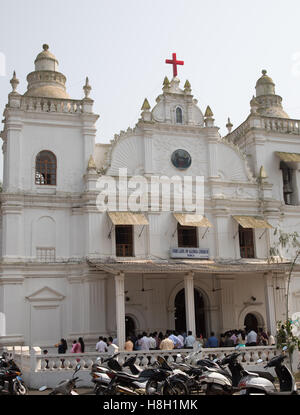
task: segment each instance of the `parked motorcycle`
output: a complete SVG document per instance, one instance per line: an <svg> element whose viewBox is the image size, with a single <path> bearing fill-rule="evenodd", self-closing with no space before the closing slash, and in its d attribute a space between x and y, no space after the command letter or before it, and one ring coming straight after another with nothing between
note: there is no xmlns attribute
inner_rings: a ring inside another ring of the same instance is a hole
<svg viewBox="0 0 300 415"><path fill-rule="evenodd" d="M185 384L182 382L163 358L146 369L142 369L135 365L137 356L133 356L126 361L122 368L115 358L117 354L104 360L99 366L99 363L93 365L92 371L93 381L95 384L95 390L96 394L114 395L117 394L134 395L157 394L187 394L188 390ZM123 371L127 366L130 370L131 374ZM106 376L110 378L110 382L108 384ZM108 368L104 367L104 363L107 363Z"/></svg>
<svg viewBox="0 0 300 415"><path fill-rule="evenodd" d="M65 380L60 381L56 387L48 394L51 395L80 395L76 392L75 387L76 389L76 383L81 380L77 377L74 377L77 372L81 369L81 365L77 364L74 372L71 379ZM42 386L39 390L39 391L43 391L49 388L46 386Z"/></svg>
<svg viewBox="0 0 300 415"><path fill-rule="evenodd" d="M6 358L7 356L3 354L0 359L0 395L25 395L28 393L28 389L23 380L21 376L21 371L12 358L7 361Z"/></svg>

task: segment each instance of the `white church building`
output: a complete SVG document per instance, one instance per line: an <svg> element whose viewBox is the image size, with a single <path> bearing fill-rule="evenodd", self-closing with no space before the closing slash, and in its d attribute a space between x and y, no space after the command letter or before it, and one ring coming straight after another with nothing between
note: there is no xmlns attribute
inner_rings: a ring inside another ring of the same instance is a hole
<svg viewBox="0 0 300 415"><path fill-rule="evenodd" d="M99 335L117 335L121 347L127 332L164 331L168 329L189 330L207 337L211 330L218 334L227 330L255 326L276 333L276 322L285 318L285 288L289 266L288 261L269 263L269 251L275 240L274 229L279 227L287 232L300 231L300 120L290 119L283 109L280 96L276 95L274 83L264 70L256 85L256 96L251 99L249 117L235 130L228 119L228 135L221 137L209 106L203 114L192 94L190 82L186 81L182 89L176 75L170 82L166 76L153 109L145 99L137 125L121 132L108 144L97 143L95 125L98 115L94 114L88 78L84 87L84 99L71 99L66 90L66 77L58 71L58 61L45 44L43 50L35 59L35 70L27 75L28 89L23 95L17 91L18 81L15 73L11 80L12 90L3 114L3 188L1 193L0 334L0 345L54 345L62 337L72 340L82 336L86 342L94 343ZM105 176L116 177L126 167L129 177L139 175L148 180L153 176L204 176L204 216L178 211L149 210L142 212L99 211L96 204L98 194L97 181ZM295 271L291 286L290 312L300 311L300 276Z"/></svg>

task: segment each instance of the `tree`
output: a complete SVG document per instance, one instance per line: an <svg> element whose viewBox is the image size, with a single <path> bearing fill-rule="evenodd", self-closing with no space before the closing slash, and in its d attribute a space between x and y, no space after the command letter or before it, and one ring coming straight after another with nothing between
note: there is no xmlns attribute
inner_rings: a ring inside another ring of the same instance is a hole
<svg viewBox="0 0 300 415"><path fill-rule="evenodd" d="M278 235L278 238L273 247L270 248L270 258L271 262L275 262L278 257L283 260L282 252L285 251L287 253L292 250L291 260L287 279L286 296L285 294L286 302L286 313L284 322L279 321L277 324L278 325L277 336L277 344L279 348L287 345L290 361L290 365L292 369L292 356L295 349L300 350L300 339L292 333L292 321L289 315L289 295L291 278L295 266L300 255L300 249L299 234L295 232L288 233L284 232L279 228L275 228L274 232L274 236Z"/></svg>

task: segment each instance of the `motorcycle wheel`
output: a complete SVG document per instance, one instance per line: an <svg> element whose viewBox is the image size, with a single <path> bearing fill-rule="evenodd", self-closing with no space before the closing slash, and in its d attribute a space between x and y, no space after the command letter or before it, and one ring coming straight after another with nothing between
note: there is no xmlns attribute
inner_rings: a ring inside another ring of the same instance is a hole
<svg viewBox="0 0 300 415"><path fill-rule="evenodd" d="M164 386L163 391L163 395L188 395L189 393L189 391L186 385L182 382L177 380L178 381L173 381L172 380L171 385L167 384Z"/></svg>
<svg viewBox="0 0 300 415"><path fill-rule="evenodd" d="M14 382L13 385L13 390L14 394L19 395L24 395L28 394L28 390L27 386L23 383L18 382Z"/></svg>
<svg viewBox="0 0 300 415"><path fill-rule="evenodd" d="M149 380L146 385L146 395L156 395L161 394L158 390L159 386L158 381L154 380Z"/></svg>

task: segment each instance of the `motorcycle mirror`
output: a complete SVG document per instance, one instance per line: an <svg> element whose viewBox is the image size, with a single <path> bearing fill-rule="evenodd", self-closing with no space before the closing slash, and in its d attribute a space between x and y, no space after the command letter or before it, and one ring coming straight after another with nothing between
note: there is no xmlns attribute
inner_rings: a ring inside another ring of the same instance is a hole
<svg viewBox="0 0 300 415"><path fill-rule="evenodd" d="M75 370L75 372L79 371L81 369L81 365L79 364L77 364Z"/></svg>
<svg viewBox="0 0 300 415"><path fill-rule="evenodd" d="M284 346L282 350L285 351L288 349L287 346Z"/></svg>
<svg viewBox="0 0 300 415"><path fill-rule="evenodd" d="M219 360L216 358L212 361L215 363Z"/></svg>
<svg viewBox="0 0 300 415"><path fill-rule="evenodd" d="M47 388L47 386L43 386L39 388L39 391L45 391Z"/></svg>
<svg viewBox="0 0 300 415"><path fill-rule="evenodd" d="M261 358L257 360L257 363L262 363L263 361Z"/></svg>
<svg viewBox="0 0 300 415"><path fill-rule="evenodd" d="M237 350L241 349L240 348L240 346L238 345L234 348Z"/></svg>

